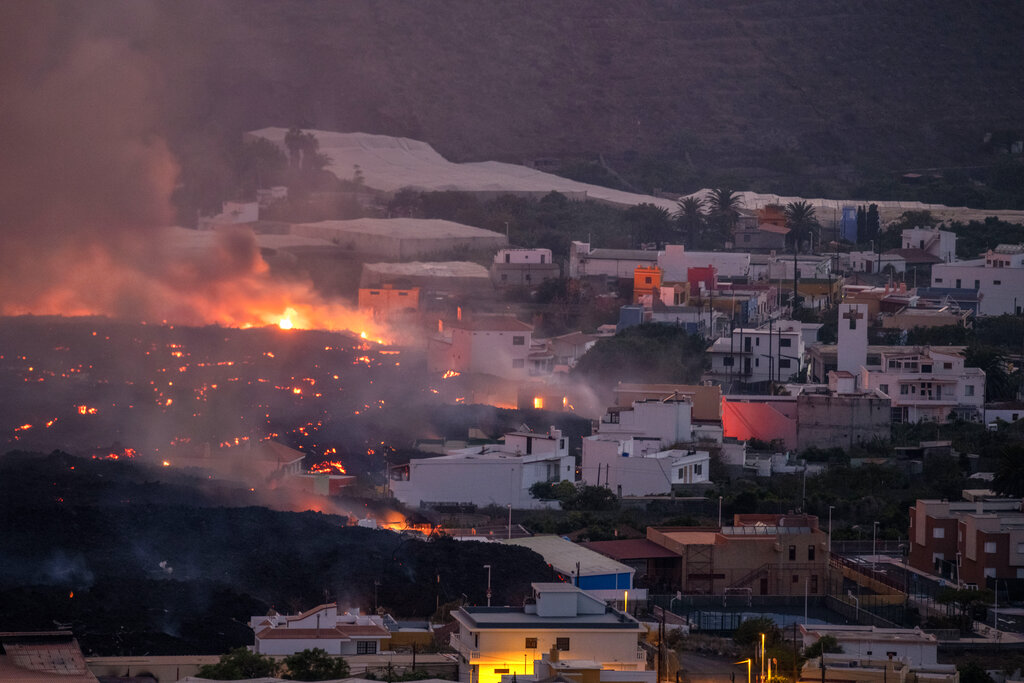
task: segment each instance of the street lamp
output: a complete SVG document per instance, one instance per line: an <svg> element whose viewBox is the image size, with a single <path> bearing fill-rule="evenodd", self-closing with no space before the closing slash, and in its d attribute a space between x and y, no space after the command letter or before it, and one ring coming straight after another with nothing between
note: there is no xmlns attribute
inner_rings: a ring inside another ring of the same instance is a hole
<svg viewBox="0 0 1024 683"><path fill-rule="evenodd" d="M752 683L751 678L751 671L752 659L748 658L737 662L735 664L747 664L747 683Z"/></svg>
<svg viewBox="0 0 1024 683"><path fill-rule="evenodd" d="M491 570L492 568L490 564L487 564L482 566L487 569L487 588L486 592L487 606L490 607L491 605L491 598L492 594L491 585Z"/></svg>
<svg viewBox="0 0 1024 683"><path fill-rule="evenodd" d="M764 681L765 671L765 633L761 633L761 653L760 657L761 669L760 676L761 674L761 680Z"/></svg>

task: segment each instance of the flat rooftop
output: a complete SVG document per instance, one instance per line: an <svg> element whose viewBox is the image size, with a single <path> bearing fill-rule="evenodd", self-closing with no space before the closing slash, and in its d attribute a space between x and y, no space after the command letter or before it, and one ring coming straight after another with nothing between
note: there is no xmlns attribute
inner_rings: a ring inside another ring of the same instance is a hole
<svg viewBox="0 0 1024 683"><path fill-rule="evenodd" d="M523 608L507 607L462 606L459 611L471 625L481 628L511 628L516 629L528 627L536 630L557 629L613 629L640 630L639 623L619 613L609 609L601 614L585 614L576 616L544 617L524 612Z"/></svg>
<svg viewBox="0 0 1024 683"><path fill-rule="evenodd" d="M539 554L555 569L565 575L575 574L577 564L581 576L633 573L633 569L611 558L555 535L514 539L505 542L528 548ZM550 590L546 583L545 590Z"/></svg>

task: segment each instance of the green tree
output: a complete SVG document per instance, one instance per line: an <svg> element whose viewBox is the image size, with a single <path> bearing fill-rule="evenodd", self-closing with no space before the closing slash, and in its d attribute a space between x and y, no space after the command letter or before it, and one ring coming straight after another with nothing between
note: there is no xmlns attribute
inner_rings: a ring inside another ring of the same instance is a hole
<svg viewBox="0 0 1024 683"><path fill-rule="evenodd" d="M992 482L992 488L995 492L1018 498L1024 497L1024 446L1017 444L1006 446L998 464Z"/></svg>
<svg viewBox="0 0 1024 683"><path fill-rule="evenodd" d="M622 216L624 228L635 240L638 244L651 243L658 245L668 241L671 237L673 226L670 214L666 209L647 203L641 203L625 210Z"/></svg>
<svg viewBox="0 0 1024 683"><path fill-rule="evenodd" d="M199 669L198 677L216 680L235 680L275 676L278 671L278 665L271 657L251 652L245 647L239 647L222 656L217 664L205 665Z"/></svg>
<svg viewBox="0 0 1024 683"><path fill-rule="evenodd" d="M987 589L969 588L962 589L952 588L943 588L936 596L936 601L942 604L952 604L958 609L960 621L960 627L963 632L970 632L974 616L973 612L975 608L983 604L993 602L993 592Z"/></svg>
<svg viewBox="0 0 1024 683"><path fill-rule="evenodd" d="M824 653L842 653L843 649L836 638L831 635L825 635L820 638L814 643L806 648L804 654L805 658L810 659L819 657Z"/></svg>
<svg viewBox="0 0 1024 683"><path fill-rule="evenodd" d="M726 236L730 236L734 230L739 214L739 210L743 204L742 197L736 192L727 188L717 188L711 190L708 200L709 216L716 229Z"/></svg>
<svg viewBox="0 0 1024 683"><path fill-rule="evenodd" d="M765 634L765 644L766 648L773 646L782 641L783 637L781 630L772 619L765 617L758 617L743 620L733 634L734 641L741 646L747 646L754 645L760 647L761 633Z"/></svg>
<svg viewBox="0 0 1024 683"><path fill-rule="evenodd" d="M704 200L698 197L687 197L678 202L678 208L675 214L676 221L680 231L685 237L685 244L688 249L695 248L704 231L707 221L707 217L704 210L705 206Z"/></svg>
<svg viewBox="0 0 1024 683"><path fill-rule="evenodd" d="M799 253L801 244L806 241L813 245L814 239L820 229L820 225L816 217L816 208L806 201L788 203L785 208L786 223L790 231L789 237L792 242L795 253Z"/></svg>
<svg viewBox="0 0 1024 683"><path fill-rule="evenodd" d="M1009 400L1013 398L1016 390L1016 385L1013 381L1009 367L1009 361L1005 353L997 347L972 344L966 349L964 359L965 366L979 368L985 372L985 401L992 401Z"/></svg>
<svg viewBox="0 0 1024 683"><path fill-rule="evenodd" d="M971 660L957 665L957 669L959 674L960 683L994 683L994 681L982 665L975 660Z"/></svg>
<svg viewBox="0 0 1024 683"><path fill-rule="evenodd" d="M325 650L319 648L312 648L286 657L283 661L285 672L283 677L290 680L305 681L319 681L346 678L349 673L349 666L343 658L330 656Z"/></svg>

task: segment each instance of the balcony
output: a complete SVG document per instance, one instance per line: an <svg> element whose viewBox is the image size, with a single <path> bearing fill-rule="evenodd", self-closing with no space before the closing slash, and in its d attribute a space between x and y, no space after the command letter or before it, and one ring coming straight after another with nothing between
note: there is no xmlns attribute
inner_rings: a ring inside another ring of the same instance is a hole
<svg viewBox="0 0 1024 683"><path fill-rule="evenodd" d="M450 645L465 661L470 663L479 660L480 656L480 651L475 649L471 641L462 639L459 633L451 633Z"/></svg>

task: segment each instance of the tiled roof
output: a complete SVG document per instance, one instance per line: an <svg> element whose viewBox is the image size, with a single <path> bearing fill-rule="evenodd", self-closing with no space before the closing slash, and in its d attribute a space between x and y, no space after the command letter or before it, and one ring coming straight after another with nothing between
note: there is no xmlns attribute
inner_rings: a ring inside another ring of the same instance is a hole
<svg viewBox="0 0 1024 683"><path fill-rule="evenodd" d="M679 555L656 543L647 539L624 539L618 540L601 541L584 543L584 547L612 558L619 561L633 559L666 558L678 557Z"/></svg>

